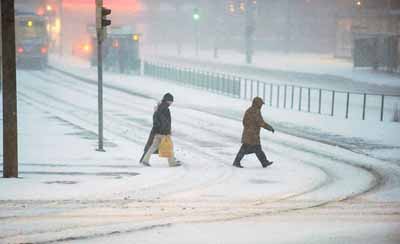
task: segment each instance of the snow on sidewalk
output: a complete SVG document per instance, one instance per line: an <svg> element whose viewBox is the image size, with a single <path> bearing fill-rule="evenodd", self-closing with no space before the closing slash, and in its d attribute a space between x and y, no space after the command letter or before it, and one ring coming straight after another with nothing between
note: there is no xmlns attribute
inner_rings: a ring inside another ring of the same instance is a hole
<svg viewBox="0 0 400 244"><path fill-rule="evenodd" d="M19 138L19 179L3 179L0 183L0 200L25 199L33 200L86 199L121 198L119 192L131 188L133 183L136 186L144 184L148 181L158 181L159 177L167 177L170 173L155 169L157 174L142 176L146 171L138 163L133 161L133 155L142 154L142 148L130 142L120 138L110 137L106 138L105 143L106 152L97 152L97 129L77 123L74 123L47 110L42 109L26 99L23 95L19 94L18 108ZM0 215L7 214L0 211ZM1 135L4 130L0 129Z"/></svg>
<svg viewBox="0 0 400 244"><path fill-rule="evenodd" d="M184 161L184 167L169 168L164 160L156 157L152 160L153 168L146 168L139 165L139 159L151 125L146 121L151 120L154 102L146 96L141 98L111 90L105 90L105 153L94 151L97 145L96 108L96 87L65 76L61 79L50 81L61 77L51 71L45 73L20 71L18 74L19 90L20 152L20 170L22 179L7 179L0 182L0 200L11 200L120 199L128 198L141 199L165 195L189 199L204 194L220 194L228 199L234 199L249 195L253 197L280 196L310 188L325 180L325 175L317 168L300 163L293 164L292 160L273 153L269 154L280 161L280 167L266 173L253 171L262 167L258 164L254 165L230 183L230 187L236 187L236 191L226 191L226 186L217 184L211 189L203 186L215 181L228 180L234 173L231 163L240 141L232 142L236 147L221 148L230 138L217 137L200 126L188 124L188 114L180 113L173 119L175 126L178 158ZM219 117L220 123L235 127L241 123ZM256 182L263 181L266 176L274 187L266 188ZM215 116L198 113L200 116L196 123L205 123L207 116L215 119ZM211 147L225 152L220 155L213 155ZM185 190L193 188L203 189L186 194ZM370 176L366 175L361 181L370 181ZM191 140L187 139L193 134L197 136ZM0 216L7 215L7 212L0 212ZM187 112L196 116L195 112L188 110ZM254 184L249 178L257 178ZM2 190L13 187L13 191ZM44 74L49 80L41 79Z"/></svg>

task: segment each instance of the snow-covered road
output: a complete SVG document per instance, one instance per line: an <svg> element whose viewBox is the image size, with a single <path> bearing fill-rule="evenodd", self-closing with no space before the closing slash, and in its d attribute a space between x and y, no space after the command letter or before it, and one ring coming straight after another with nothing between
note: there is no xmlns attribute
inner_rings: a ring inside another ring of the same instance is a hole
<svg viewBox="0 0 400 244"><path fill-rule="evenodd" d="M267 169L262 169L253 156L242 161L246 168L242 170L230 167L239 146L242 126L240 120L220 115L201 106L195 107L178 101L172 108L173 124L173 134L177 155L185 164L179 168L167 168L167 163L154 157L151 168L141 168L138 162L151 125L151 117L156 100L152 94L146 94L106 81L105 92L105 130L107 163L97 163L99 156L87 159L88 165L83 165L81 159L58 152L61 159L53 161L40 156L23 158L21 174L24 179L13 181L1 181L1 189L12 188L12 192L2 191L0 195L0 243L109 243L116 235L119 242L128 243L131 237L140 233L140 243L159 243L161 239L153 238L160 228L168 227L168 232L188 231L193 238L167 237L166 243L227 243L237 242L248 243L258 243L268 240L268 226L286 222L292 225L321 226L322 240L337 232L346 235L357 235L371 229L370 225L352 230L351 226L361 223L375 223L382 231L375 235L381 243L398 243L400 236L396 230L400 222L400 168L396 164L382 161L329 145L281 133L263 136L263 143L268 157L276 163ZM53 70L44 71L18 71L18 93L20 106L37 115L50 115L63 123L80 129L91 135L97 135L97 83L88 79L78 79ZM230 235L204 238L193 230L195 226ZM41 183L49 175L54 175L64 181L79 182L61 186ZM236 230L257 223L267 229L253 228L248 234L252 238L246 239ZM278 235L271 239L281 243L291 243L293 236ZM335 217L340 217L332 231L324 232L322 228L335 221ZM153 81L148 78L138 78L134 85L141 86ZM311 243L309 230L298 243ZM29 191L29 184L35 184L35 191ZM278 233L285 228L281 226L274 230ZM123 165L114 158L124 158ZM227 226L231 226L234 231L230 232Z"/></svg>

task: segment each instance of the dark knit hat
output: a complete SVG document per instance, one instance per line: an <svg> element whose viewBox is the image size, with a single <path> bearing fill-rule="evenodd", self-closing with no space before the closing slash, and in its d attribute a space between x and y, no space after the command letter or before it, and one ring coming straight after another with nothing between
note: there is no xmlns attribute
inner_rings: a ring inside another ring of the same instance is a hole
<svg viewBox="0 0 400 244"><path fill-rule="evenodd" d="M166 93L163 97L162 101L168 101L173 102L174 100L174 98L172 94L168 93Z"/></svg>

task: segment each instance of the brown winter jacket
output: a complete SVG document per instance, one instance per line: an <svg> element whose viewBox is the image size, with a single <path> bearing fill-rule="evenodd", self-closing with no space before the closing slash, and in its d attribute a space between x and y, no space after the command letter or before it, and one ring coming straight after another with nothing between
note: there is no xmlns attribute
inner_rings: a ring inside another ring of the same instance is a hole
<svg viewBox="0 0 400 244"><path fill-rule="evenodd" d="M274 132L273 128L263 120L261 113L261 108L265 102L259 97L253 99L252 106L246 111L243 120L243 125L244 127L242 137L242 143L250 145L260 145L260 129L263 128L268 130Z"/></svg>

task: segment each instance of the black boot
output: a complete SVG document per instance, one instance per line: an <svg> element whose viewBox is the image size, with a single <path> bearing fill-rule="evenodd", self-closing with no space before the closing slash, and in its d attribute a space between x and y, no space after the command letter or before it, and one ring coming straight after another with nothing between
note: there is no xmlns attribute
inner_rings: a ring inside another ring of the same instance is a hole
<svg viewBox="0 0 400 244"><path fill-rule="evenodd" d="M234 161L233 166L239 168L243 168L243 166L239 163L235 162Z"/></svg>
<svg viewBox="0 0 400 244"><path fill-rule="evenodd" d="M274 162L270 161L266 160L268 161L262 162L262 167L265 168L273 164L273 163Z"/></svg>

